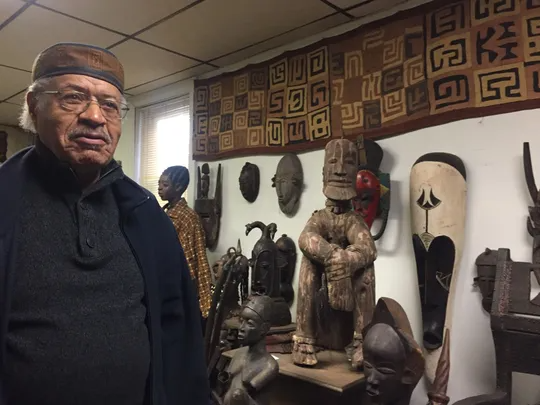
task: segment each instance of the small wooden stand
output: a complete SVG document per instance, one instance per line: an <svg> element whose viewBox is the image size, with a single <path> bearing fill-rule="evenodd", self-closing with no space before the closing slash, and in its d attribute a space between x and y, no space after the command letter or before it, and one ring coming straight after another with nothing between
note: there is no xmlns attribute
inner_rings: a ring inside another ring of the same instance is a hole
<svg viewBox="0 0 540 405"><path fill-rule="evenodd" d="M360 405L365 402L365 391L364 374L350 371L350 366L345 353L333 351L322 351L317 353L318 363L317 367L313 368L300 367L292 363L291 354L273 354L279 363L280 374L277 380L272 383L265 395L272 405ZM222 354L230 359L234 355L235 349Z"/></svg>

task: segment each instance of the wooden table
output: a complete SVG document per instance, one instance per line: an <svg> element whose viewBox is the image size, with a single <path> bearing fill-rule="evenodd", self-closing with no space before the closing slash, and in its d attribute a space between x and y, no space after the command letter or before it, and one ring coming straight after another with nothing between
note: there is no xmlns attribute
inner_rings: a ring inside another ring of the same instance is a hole
<svg viewBox="0 0 540 405"><path fill-rule="evenodd" d="M323 351L317 353L318 365L314 368L300 367L293 364L290 354L273 354L279 363L280 371L280 376L268 389L268 396L270 405L361 405L364 401L365 393L364 374L350 371L350 366L345 353L333 351ZM233 357L235 350L223 353L225 357Z"/></svg>

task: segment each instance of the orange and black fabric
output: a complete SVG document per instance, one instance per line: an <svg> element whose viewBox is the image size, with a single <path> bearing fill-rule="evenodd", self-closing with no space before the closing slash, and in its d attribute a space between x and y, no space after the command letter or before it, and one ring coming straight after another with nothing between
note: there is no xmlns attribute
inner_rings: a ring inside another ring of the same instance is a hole
<svg viewBox="0 0 540 405"><path fill-rule="evenodd" d="M177 231L180 242L184 250L185 255L192 278L196 281L198 292L200 309L203 317L207 318L210 309L212 297L211 292L211 286L212 282L209 264L207 258L206 251L205 234L198 214L188 206L186 200L182 199L176 204L168 209L167 213Z"/></svg>

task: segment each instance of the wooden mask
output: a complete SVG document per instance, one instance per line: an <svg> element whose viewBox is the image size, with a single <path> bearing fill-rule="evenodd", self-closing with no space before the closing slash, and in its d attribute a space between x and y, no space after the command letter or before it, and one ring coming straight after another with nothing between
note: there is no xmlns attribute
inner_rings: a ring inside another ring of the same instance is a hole
<svg viewBox="0 0 540 405"><path fill-rule="evenodd" d="M3 131L0 131L0 164L5 162L7 159L7 152L8 142L7 140L8 136L7 132Z"/></svg>
<svg viewBox="0 0 540 405"><path fill-rule="evenodd" d="M294 299L294 290L292 286L296 265L297 259L296 245L294 241L284 233L276 242L279 251L284 260L281 264L280 274L281 280L281 284L280 289L281 295L290 306Z"/></svg>
<svg viewBox="0 0 540 405"><path fill-rule="evenodd" d="M384 154L382 149L375 141L368 139L364 140L363 135L357 139L358 157L358 171L356 177L356 189L357 195L352 201L354 210L364 218L367 226L371 229L373 223L376 218L380 218L382 222L377 233L373 235L373 240L378 240L383 234L386 228L389 214L390 204L390 174L381 172L379 168Z"/></svg>
<svg viewBox="0 0 540 405"><path fill-rule="evenodd" d="M222 191L221 164L218 165L218 169L216 181L216 185L214 198L210 199L208 194L210 185L209 166L205 163L202 167L202 177L200 167L198 167L197 198L194 205L194 210L198 213L205 231L206 239L206 247L212 251L217 245L219 235L222 203Z"/></svg>
<svg viewBox="0 0 540 405"><path fill-rule="evenodd" d="M241 171L239 179L239 185L242 195L248 202L253 203L257 199L259 191L260 183L260 174L258 166L249 162L246 162Z"/></svg>
<svg viewBox="0 0 540 405"><path fill-rule="evenodd" d="M422 309L423 335L426 363L426 376L431 383L434 379L436 366L440 355L445 325L451 331L451 313L447 313L447 308L452 308L449 302L454 297L452 280L457 276L463 247L465 225L467 188L466 181L466 169L461 159L455 155L444 153L430 153L419 158L412 167L410 178L410 198L412 237L416 261Z"/></svg>
<svg viewBox="0 0 540 405"><path fill-rule="evenodd" d="M382 405L400 403L409 403L410 395L422 376L424 369L424 361L420 347L414 339L409 321L405 312L399 303L390 298L384 297L378 300L373 316L372 322L364 329L364 339L363 343L364 357L364 372L366 379L366 391L375 403Z"/></svg>
<svg viewBox="0 0 540 405"><path fill-rule="evenodd" d="M300 199L303 189L303 182L304 178L302 165L298 157L295 154L289 153L284 155L278 164L275 175L272 179L272 187L275 187L277 193L279 206L282 212L289 216L293 216L296 212L298 208Z"/></svg>
<svg viewBox="0 0 540 405"><path fill-rule="evenodd" d="M353 142L345 139L339 139L328 142L325 148L325 160L323 168L323 193L329 199L339 201L348 201L352 199L356 196L355 184L357 172L357 168L358 156L356 146Z"/></svg>

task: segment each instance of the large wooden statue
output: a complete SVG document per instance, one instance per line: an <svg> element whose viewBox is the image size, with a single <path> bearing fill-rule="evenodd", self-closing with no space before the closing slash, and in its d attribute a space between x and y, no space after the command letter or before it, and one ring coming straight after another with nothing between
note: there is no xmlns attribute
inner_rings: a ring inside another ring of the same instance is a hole
<svg viewBox="0 0 540 405"><path fill-rule="evenodd" d="M234 355L226 371L221 374L219 378L222 384L226 385L226 391L223 401L223 405L263 405L264 399L261 395L264 390L279 374L279 366L276 360L266 350L265 337L270 328L270 320L272 308L272 299L267 296L252 296L244 305L241 314L241 324L238 337L244 345Z"/></svg>
<svg viewBox="0 0 540 405"><path fill-rule="evenodd" d="M466 205L466 171L462 160L457 156L445 153L430 153L419 158L412 167L410 178L410 196L413 243L416 259L421 302L422 307L424 356L426 360L426 375L429 381L433 382L443 340L444 328L451 330L452 312L452 303L455 293L455 284L451 281L456 278L462 253L464 237Z"/></svg>
<svg viewBox="0 0 540 405"><path fill-rule="evenodd" d="M202 177L201 174L201 167L198 167L197 198L195 199L194 209L199 215L205 231L206 239L206 247L211 250L216 248L219 236L222 204L222 193L221 164L218 165L214 198L212 200L209 196L210 182L210 170L208 164L206 163L202 165Z"/></svg>
<svg viewBox="0 0 540 405"><path fill-rule="evenodd" d="M357 172L357 150L355 144L347 139L331 140L325 147L325 161L323 169L323 192L327 199L325 208L314 213L308 221L298 240L299 247L303 254L299 277L297 312L297 328L294 338L292 357L294 364L314 367L317 363L316 350L318 346L336 350L343 350L350 343L348 352L353 369L359 369L363 365L362 330L371 319L375 304L374 291L375 280L373 263L376 258L376 249L369 230L361 215L351 210L351 199L357 196L354 185Z"/></svg>

